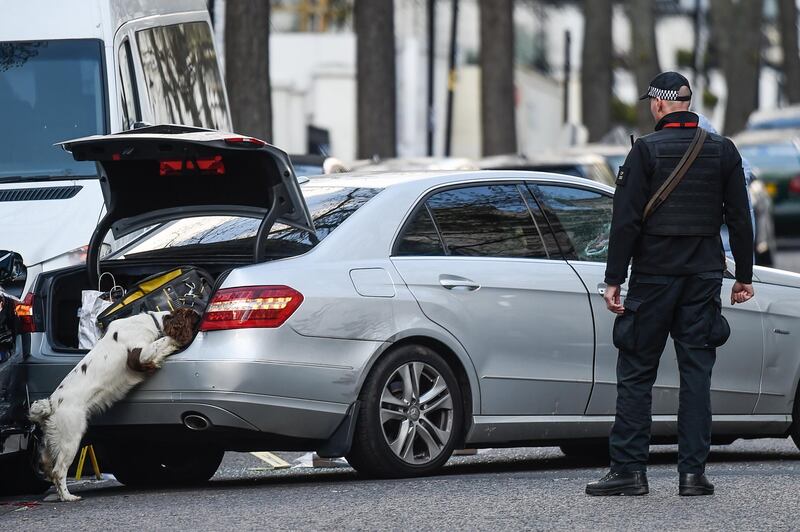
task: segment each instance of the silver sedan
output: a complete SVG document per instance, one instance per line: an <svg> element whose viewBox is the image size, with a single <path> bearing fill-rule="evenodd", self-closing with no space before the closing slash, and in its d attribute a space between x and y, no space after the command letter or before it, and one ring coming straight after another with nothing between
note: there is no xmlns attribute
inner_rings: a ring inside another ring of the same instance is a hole
<svg viewBox="0 0 800 532"><path fill-rule="evenodd" d="M459 172L347 174L313 178L299 187L303 198L294 197L296 218L272 226L253 263L252 244L263 224L252 211L236 216L209 216L172 221L101 264L122 280L164 269L169 264L196 264L217 277L217 286L197 339L122 403L94 421L90 435L113 450L127 445L120 480L142 483L148 446L179 442L181 451L171 454L178 477L191 458L195 477L210 477L224 450L315 450L323 456L342 456L364 474L399 477L432 473L461 447L560 445L566 453L602 452L614 414L616 351L610 339L614 315L607 311L602 297L613 189L593 181L551 174L511 171L463 171ZM755 271L756 297L746 304L723 308L733 330L729 342L719 350L712 383L713 437L718 444L741 438L791 436L800 441L796 392L800 369L800 276L758 266ZM59 327L51 311L32 332L31 398L48 394L81 353L71 349L70 327ZM653 394L653 442L675 441L679 378L674 349L666 348ZM85 286L85 270L74 268L40 278L35 295L56 306ZM238 181L229 175L227 188L185 193L194 203L210 204L202 195L225 195ZM268 151L279 168L291 168L281 151ZM727 274L722 290L730 290L733 279Z"/></svg>

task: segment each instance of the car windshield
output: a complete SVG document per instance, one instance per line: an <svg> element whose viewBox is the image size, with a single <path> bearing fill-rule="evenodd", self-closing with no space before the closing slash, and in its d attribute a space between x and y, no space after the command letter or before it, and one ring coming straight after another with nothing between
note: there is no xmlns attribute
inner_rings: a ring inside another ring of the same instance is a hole
<svg viewBox="0 0 800 532"><path fill-rule="evenodd" d="M210 216L185 219L165 224L163 228L153 230L118 256L120 258L162 249L214 244L255 238L261 219L224 216ZM302 191L315 225L317 238L321 241L332 232L357 210L378 193L382 189L326 186L303 186ZM276 223L267 238L270 242L269 248L274 249L285 247L302 252L310 249L315 245L307 231Z"/></svg>
<svg viewBox="0 0 800 532"><path fill-rule="evenodd" d="M96 176L95 162L78 162L54 143L89 135L106 133L106 121L104 87L102 68L102 42L94 39L78 40L26 41L0 42L0 108L4 126L0 131L0 181L16 181L35 177Z"/></svg>
<svg viewBox="0 0 800 532"><path fill-rule="evenodd" d="M740 154L749 161L751 165L763 171L777 170L784 171L793 171L800 170L800 150L792 143L771 144L749 145L740 147Z"/></svg>

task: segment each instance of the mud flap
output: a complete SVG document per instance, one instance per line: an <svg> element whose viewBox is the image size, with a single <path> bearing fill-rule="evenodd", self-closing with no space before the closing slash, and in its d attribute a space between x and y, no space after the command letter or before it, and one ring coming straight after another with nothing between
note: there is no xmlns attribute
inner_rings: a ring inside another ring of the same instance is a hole
<svg viewBox="0 0 800 532"><path fill-rule="evenodd" d="M323 443L321 447L316 450L318 456L325 458L332 458L345 456L350 450L352 443L356 422L360 408L361 402L357 400L350 407L345 417L329 439Z"/></svg>

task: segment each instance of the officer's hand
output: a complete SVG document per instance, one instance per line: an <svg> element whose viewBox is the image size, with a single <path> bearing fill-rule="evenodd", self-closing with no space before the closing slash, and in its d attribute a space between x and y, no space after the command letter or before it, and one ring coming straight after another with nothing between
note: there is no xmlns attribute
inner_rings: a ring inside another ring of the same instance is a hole
<svg viewBox="0 0 800 532"><path fill-rule="evenodd" d="M752 284L747 284L736 281L732 287L731 300L731 304L734 305L737 303L743 303L751 299L754 295L754 290Z"/></svg>
<svg viewBox="0 0 800 532"><path fill-rule="evenodd" d="M620 300L620 285L608 285L604 293L604 297L608 310L617 314L624 314L624 308Z"/></svg>

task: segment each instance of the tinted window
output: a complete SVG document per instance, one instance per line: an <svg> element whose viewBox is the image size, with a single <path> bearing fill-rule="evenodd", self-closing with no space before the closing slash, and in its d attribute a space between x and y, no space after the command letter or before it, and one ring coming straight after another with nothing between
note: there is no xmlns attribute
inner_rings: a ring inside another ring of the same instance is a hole
<svg viewBox="0 0 800 532"><path fill-rule="evenodd" d="M569 239L575 255L580 261L605 262L607 258L608 245L612 212L612 198L600 193L577 188L551 185L540 185L534 188L538 197L548 210L548 215L556 219L550 220L556 231L564 230Z"/></svg>
<svg viewBox="0 0 800 532"><path fill-rule="evenodd" d="M423 206L406 227L398 243L396 255L403 256L411 255L415 256L446 255L440 238L427 207Z"/></svg>
<svg viewBox="0 0 800 532"><path fill-rule="evenodd" d="M255 238L261 219L224 216L208 216L191 218L165 224L164 228L155 230L141 241L126 251L127 255L152 251L161 249L195 245L203 245ZM319 187L301 187L317 230L317 237L321 240L327 236L354 212L378 193L380 189L317 186ZM268 249L278 249L281 242L301 252L306 251L314 245L307 232L276 223L267 239L275 242Z"/></svg>
<svg viewBox="0 0 800 532"><path fill-rule="evenodd" d="M144 75L156 123L174 123L218 129L229 129L222 81L217 64L210 27L202 21L148 29L137 32L137 40Z"/></svg>
<svg viewBox="0 0 800 532"><path fill-rule="evenodd" d="M442 235L448 254L459 256L480 256L534 258L547 258L543 243L534 224L527 206L515 185L494 185L469 187L450 190L435 194L426 202Z"/></svg>
<svg viewBox="0 0 800 532"><path fill-rule="evenodd" d="M102 66L102 48L100 40L58 40L27 42L0 42L0 116L3 126L0 130L0 180L40 176L96 176L95 162L78 162L54 143L89 135L106 133L105 90Z"/></svg>
<svg viewBox="0 0 800 532"><path fill-rule="evenodd" d="M121 106L123 115L122 129L127 130L131 128L134 122L141 120L141 114L138 97L136 90L135 79L133 75L133 67L131 50L129 41L126 40L119 50L118 57L121 84L120 89Z"/></svg>

